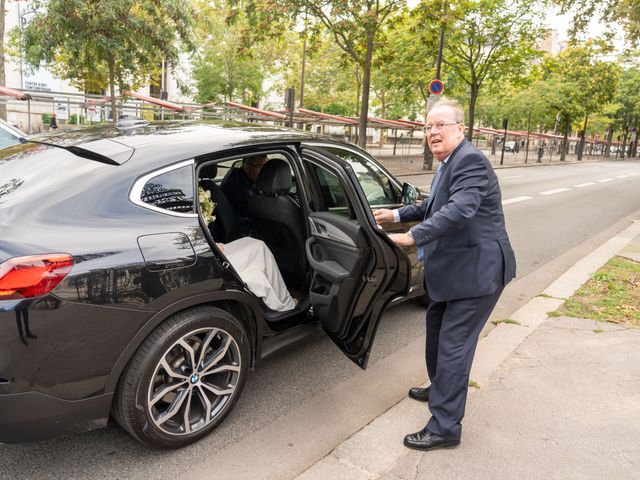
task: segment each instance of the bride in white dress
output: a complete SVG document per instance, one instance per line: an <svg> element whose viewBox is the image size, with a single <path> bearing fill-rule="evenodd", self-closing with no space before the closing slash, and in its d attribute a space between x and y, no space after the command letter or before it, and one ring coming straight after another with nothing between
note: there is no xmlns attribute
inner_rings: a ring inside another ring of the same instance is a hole
<svg viewBox="0 0 640 480"><path fill-rule="evenodd" d="M273 255L263 241L250 237L244 237L226 244L216 243L233 267L254 294L262 299L265 304L273 311L286 311L294 309L296 305L286 286Z"/></svg>

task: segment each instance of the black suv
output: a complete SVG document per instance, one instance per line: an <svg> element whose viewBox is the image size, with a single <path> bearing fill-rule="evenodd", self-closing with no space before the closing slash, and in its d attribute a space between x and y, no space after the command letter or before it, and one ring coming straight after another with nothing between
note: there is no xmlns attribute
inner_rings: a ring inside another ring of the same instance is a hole
<svg viewBox="0 0 640 480"><path fill-rule="evenodd" d="M21 442L104 427L110 414L134 437L152 447L173 448L189 444L212 431L232 409L242 391L248 370L263 357L322 328L348 357L364 369L382 311L392 303L424 294L421 267L414 252L398 248L374 222L371 207L394 207L416 201L417 189L402 184L365 152L352 145L291 130L199 122L164 122L155 124L101 127L33 137L0 152L0 442ZM264 241L273 253L287 286L300 300L296 309L284 313L271 311L249 291L216 244L249 234ZM251 193L260 208L253 209L252 230L247 232L219 187L221 179L246 156L265 155L279 167L263 170L280 174L278 182L262 178L263 189ZM206 185L217 203L215 222L206 225L197 194L199 186ZM391 224L386 231L407 231L409 224Z"/></svg>

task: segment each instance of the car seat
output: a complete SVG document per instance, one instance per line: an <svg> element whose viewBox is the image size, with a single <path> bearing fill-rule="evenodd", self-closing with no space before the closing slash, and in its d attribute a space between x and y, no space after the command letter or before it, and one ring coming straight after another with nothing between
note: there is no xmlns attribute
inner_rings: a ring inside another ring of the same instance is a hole
<svg viewBox="0 0 640 480"><path fill-rule="evenodd" d="M223 192L214 180L217 174L217 165L207 165L200 169L199 177L200 177L199 185L205 190L210 191L212 200L217 204L213 212L217 218L208 225L209 230L214 240L221 243L227 243L243 236L243 229L240 222L240 218Z"/></svg>
<svg viewBox="0 0 640 480"><path fill-rule="evenodd" d="M301 208L292 197L286 194L291 190L292 180L290 168L287 162L279 159L272 159L265 164L256 181L255 190L249 192L248 206L251 217L256 230L256 236L265 242L273 254L282 274L288 284L305 289L308 285L308 264L304 246L306 238L306 230Z"/></svg>

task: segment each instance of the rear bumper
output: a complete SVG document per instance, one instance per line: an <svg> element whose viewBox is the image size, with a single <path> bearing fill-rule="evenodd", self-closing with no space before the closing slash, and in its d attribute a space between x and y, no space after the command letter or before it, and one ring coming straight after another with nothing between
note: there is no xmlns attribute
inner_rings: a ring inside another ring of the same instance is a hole
<svg viewBox="0 0 640 480"><path fill-rule="evenodd" d="M83 432L106 426L111 405L113 393L106 394L82 400L72 401L64 400L37 392L24 392L26 393L4 394L0 395L0 443L18 443L42 440L56 436Z"/></svg>

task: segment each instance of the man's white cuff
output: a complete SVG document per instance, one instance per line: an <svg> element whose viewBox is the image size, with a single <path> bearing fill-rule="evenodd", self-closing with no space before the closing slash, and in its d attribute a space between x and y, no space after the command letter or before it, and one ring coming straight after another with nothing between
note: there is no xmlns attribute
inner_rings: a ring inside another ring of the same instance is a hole
<svg viewBox="0 0 640 480"><path fill-rule="evenodd" d="M393 221L396 223L400 222L400 218L399 211L396 209L392 210L392 211L394 219Z"/></svg>

